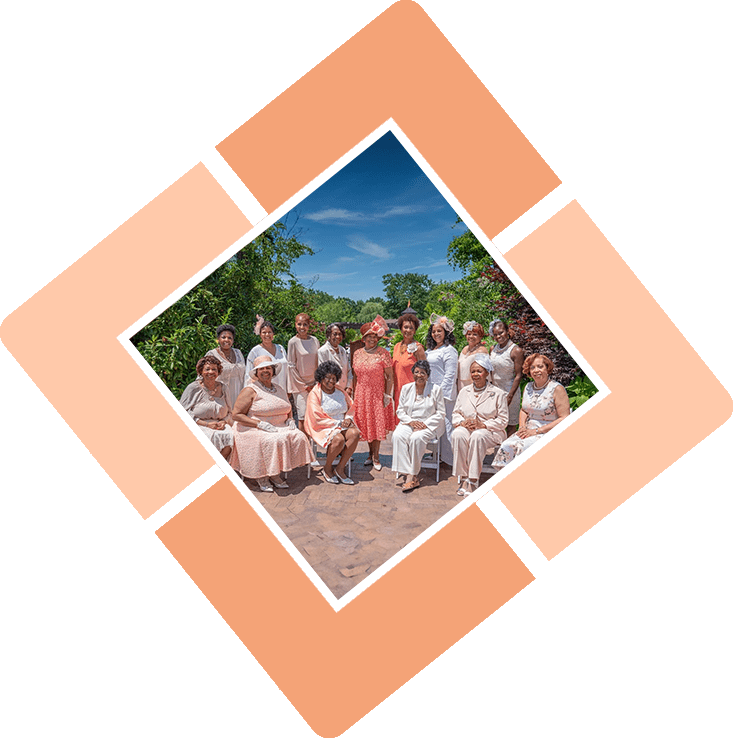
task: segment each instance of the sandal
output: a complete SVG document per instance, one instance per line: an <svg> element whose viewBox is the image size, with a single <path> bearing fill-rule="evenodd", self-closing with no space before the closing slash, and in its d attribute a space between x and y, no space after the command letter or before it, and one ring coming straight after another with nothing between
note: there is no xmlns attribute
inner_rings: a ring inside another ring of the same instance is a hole
<svg viewBox="0 0 733 738"><path fill-rule="evenodd" d="M419 479L416 479L412 482L408 483L406 482L402 487L402 493L409 493L421 486Z"/></svg>

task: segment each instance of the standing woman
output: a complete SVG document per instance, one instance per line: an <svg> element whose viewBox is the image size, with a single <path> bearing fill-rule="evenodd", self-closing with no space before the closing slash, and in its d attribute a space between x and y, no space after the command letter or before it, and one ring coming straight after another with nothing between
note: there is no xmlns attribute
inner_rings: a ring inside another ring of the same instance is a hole
<svg viewBox="0 0 733 738"><path fill-rule="evenodd" d="M463 349L459 355L458 363L457 394L464 387L472 383L470 368L476 355L489 353L482 341L485 335L484 327L476 321L467 321L463 326L463 333L467 340L467 344Z"/></svg>
<svg viewBox="0 0 733 738"><path fill-rule="evenodd" d="M414 381L412 369L417 361L426 359L424 347L414 340L415 333L420 324L416 314L402 314L398 320L398 327L402 334L402 340L396 343L393 350L392 364L394 375L394 391L395 425L399 424L400 420L397 416L396 411L399 403L401 390L404 385Z"/></svg>
<svg viewBox="0 0 733 738"><path fill-rule="evenodd" d="M253 332L260 337L261 343L251 349L247 357L246 376L246 385L252 382L250 376L253 370L255 359L261 356L265 356L279 365L279 369L273 378L273 383L279 386L287 393L288 389L288 378L289 372L287 355L282 345L274 343L275 330L271 322L264 320L259 314ZM232 401L237 401L235 396Z"/></svg>
<svg viewBox="0 0 733 738"><path fill-rule="evenodd" d="M235 326L228 324L217 326L217 339L218 347L207 352L206 356L215 356L221 363L222 368L219 379L227 389L231 403L234 403L245 384L246 370L246 365L243 355L239 349L233 347L236 333Z"/></svg>
<svg viewBox="0 0 733 738"><path fill-rule="evenodd" d="M289 366L289 379L288 392L292 394L298 417L299 430L304 431L304 423L308 394L315 384L315 371L318 365L318 355L319 341L309 333L311 323L310 316L304 312L296 316L296 335L289 340L287 354Z"/></svg>
<svg viewBox="0 0 733 738"><path fill-rule="evenodd" d="M493 320L489 326L489 333L498 343L492 347L490 355L494 368L493 383L508 394L507 400L509 409L507 432L509 436L516 432L519 420L520 404L520 396L519 389L523 371L524 351L511 340L507 324L501 320Z"/></svg>
<svg viewBox="0 0 733 738"><path fill-rule="evenodd" d="M319 366L327 362L333 362L341 368L341 373L337 384L337 388L352 398L352 382L351 369L349 357L345 349L340 345L344 339L345 335L343 327L337 323L331 323L326 329L325 335L327 340L325 344L319 348L317 353Z"/></svg>
<svg viewBox="0 0 733 738"><path fill-rule="evenodd" d="M375 471L380 471L382 466L379 460L379 450L381 442L395 426L393 410L390 406L392 402L393 376L392 361L388 351L378 346L378 339L386 334L388 327L385 320L379 314L373 322L362 325L360 329L365 346L357 350L353 356L354 382L354 419L362 434L362 439L369 443L369 456L364 463L365 467L373 464Z"/></svg>
<svg viewBox="0 0 733 738"><path fill-rule="evenodd" d="M455 348L454 322L444 316L439 316L433 313L430 319L431 324L426 341L426 356L431 368L431 379L433 383L441 387L445 403L446 417L446 433L441 437L440 445L441 460L448 464L453 465L453 450L451 445L452 431L452 424L451 419L456 397L456 383L458 360L458 354Z"/></svg>

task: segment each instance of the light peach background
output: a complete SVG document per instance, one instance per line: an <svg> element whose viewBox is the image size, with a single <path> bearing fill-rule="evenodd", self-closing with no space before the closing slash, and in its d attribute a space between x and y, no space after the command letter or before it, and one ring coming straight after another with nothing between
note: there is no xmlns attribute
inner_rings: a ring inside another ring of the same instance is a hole
<svg viewBox="0 0 733 738"><path fill-rule="evenodd" d="M117 340L117 336L245 233L251 226L203 165L199 164L2 322L0 334L3 343L13 354L134 506L146 518L213 465L210 457ZM101 369L84 373L83 394L79 393L79 342L93 343L93 363ZM29 327L44 325L42 351Z"/></svg>
<svg viewBox="0 0 733 738"><path fill-rule="evenodd" d="M224 478L158 531L162 541L319 736L338 736L533 580L530 573L481 512L474 505L336 614L229 481ZM478 588L473 567L459 565L464 561L492 561ZM268 564L252 566L255 561Z"/></svg>

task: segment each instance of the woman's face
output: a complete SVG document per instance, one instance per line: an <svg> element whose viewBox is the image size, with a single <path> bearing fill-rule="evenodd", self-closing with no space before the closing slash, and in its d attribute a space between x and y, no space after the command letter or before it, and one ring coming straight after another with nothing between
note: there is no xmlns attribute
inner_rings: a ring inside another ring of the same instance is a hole
<svg viewBox="0 0 733 738"><path fill-rule="evenodd" d="M297 316L296 321L296 330L298 337L304 339L308 337L309 333L310 323L310 318L306 315L302 314Z"/></svg>
<svg viewBox="0 0 733 738"><path fill-rule="evenodd" d="M412 342L415 334L415 325L410 321L405 321L402 326L401 331L403 337L403 341L408 344Z"/></svg>
<svg viewBox="0 0 733 738"><path fill-rule="evenodd" d="M273 329L268 326L261 329L260 336L263 344L271 344L274 338L274 333Z"/></svg>
<svg viewBox="0 0 733 738"><path fill-rule="evenodd" d="M211 363L205 363L202 369L202 376L205 382L210 384L218 378L219 374L219 369L215 364Z"/></svg>
<svg viewBox="0 0 733 738"><path fill-rule="evenodd" d="M470 372L473 383L478 387L485 386L489 373L486 369L476 362L472 362L470 369Z"/></svg>
<svg viewBox="0 0 733 738"><path fill-rule="evenodd" d="M549 377L547 367L543 359L537 358L532 363L530 367L530 375L537 387L544 386Z"/></svg>
<svg viewBox="0 0 733 738"><path fill-rule="evenodd" d="M321 386L322 390L328 394L332 394L337 384L337 377L333 374L327 374L321 381Z"/></svg>
<svg viewBox="0 0 733 738"><path fill-rule="evenodd" d="M370 350L374 349L377 346L379 338L375 333L369 333L363 337L363 340L366 348Z"/></svg>
<svg viewBox="0 0 733 738"><path fill-rule="evenodd" d="M273 375L273 366L265 366L257 369L256 374L258 380L267 386L270 386Z"/></svg>
<svg viewBox="0 0 733 738"><path fill-rule="evenodd" d="M473 349L481 342L481 338L478 332L474 330L470 330L466 333L466 337L469 348Z"/></svg>
<svg viewBox="0 0 733 738"><path fill-rule="evenodd" d="M415 383L419 386L424 385L428 378L428 373L421 367L415 367L412 372L415 380Z"/></svg>
<svg viewBox="0 0 733 738"><path fill-rule="evenodd" d="M445 331L443 327L439 324L434 324L431 329L431 333L432 337L436 344L436 348L442 345L445 339Z"/></svg>
<svg viewBox="0 0 733 738"><path fill-rule="evenodd" d="M229 331L222 331L219 335L217 339L219 346L222 350L226 352L231 348L233 344L234 338L233 334Z"/></svg>
<svg viewBox="0 0 733 738"><path fill-rule="evenodd" d="M501 347L509 340L509 336L506 328L503 324L499 324L494 327L492 334L494 338Z"/></svg>
<svg viewBox="0 0 733 738"><path fill-rule="evenodd" d="M331 332L328 339L329 343L335 348L343 341L343 334L339 328L334 328Z"/></svg>

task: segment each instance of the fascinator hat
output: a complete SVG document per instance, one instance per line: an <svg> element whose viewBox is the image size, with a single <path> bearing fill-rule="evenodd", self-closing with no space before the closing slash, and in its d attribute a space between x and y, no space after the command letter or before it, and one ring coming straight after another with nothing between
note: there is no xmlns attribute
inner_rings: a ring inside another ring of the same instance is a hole
<svg viewBox="0 0 733 738"><path fill-rule="evenodd" d="M361 326L360 331L363 338L370 333L374 333L380 338L384 336L388 332L389 328L384 318L379 315L378 314L374 320Z"/></svg>
<svg viewBox="0 0 733 738"><path fill-rule="evenodd" d="M263 325L265 321L262 315L256 314L256 322L253 328L253 331L255 335L259 336Z"/></svg>
<svg viewBox="0 0 733 738"><path fill-rule="evenodd" d="M280 364L270 359L266 356L258 356L253 363L253 368L250 373L250 377L255 381L257 378L256 373L258 369L269 366L273 367L273 376L277 374L280 368Z"/></svg>
<svg viewBox="0 0 733 738"><path fill-rule="evenodd" d="M431 325L440 325L448 333L453 333L455 325L453 320L450 319L445 316L441 316L433 312L430 317L430 321Z"/></svg>
<svg viewBox="0 0 733 738"><path fill-rule="evenodd" d="M471 363L477 363L487 371L491 374L494 370L494 367L490 359L488 354L477 353L476 355L472 357L473 359Z"/></svg>
<svg viewBox="0 0 733 738"><path fill-rule="evenodd" d="M479 324L477 321L468 321L463 324L462 333L463 331L464 336L469 332L474 330Z"/></svg>

